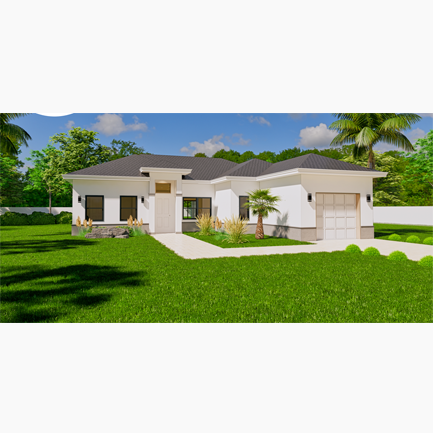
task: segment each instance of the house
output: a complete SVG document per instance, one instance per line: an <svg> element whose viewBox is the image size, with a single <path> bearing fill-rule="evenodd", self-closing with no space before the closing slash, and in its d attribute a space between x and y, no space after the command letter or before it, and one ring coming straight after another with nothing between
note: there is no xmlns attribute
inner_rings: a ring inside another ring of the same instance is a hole
<svg viewBox="0 0 433 433"><path fill-rule="evenodd" d="M264 219L264 234L304 241L314 241L323 239L374 238L373 217L372 178L385 177L387 173L314 154L309 154L276 163L254 159L238 164L224 159L143 154L133 155L67 174L62 177L73 184L73 224L79 215L81 220L91 218L95 225L110 226L126 225L126 221L130 215L144 222L142 229L149 233L179 233L196 230L196 216L205 213L224 219L236 214L249 218L249 233L255 233L257 217L252 216L243 206L252 190L270 188L272 194L280 196L281 200L278 204L279 214L275 213ZM78 228L73 225L72 234L77 234Z"/></svg>

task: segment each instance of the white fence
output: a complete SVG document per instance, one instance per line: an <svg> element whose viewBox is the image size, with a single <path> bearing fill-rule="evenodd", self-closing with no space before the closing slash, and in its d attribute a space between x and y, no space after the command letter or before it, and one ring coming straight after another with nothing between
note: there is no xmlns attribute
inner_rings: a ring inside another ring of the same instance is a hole
<svg viewBox="0 0 433 433"><path fill-rule="evenodd" d="M34 211L41 212L49 213L49 207L0 207L0 215L3 215L6 211L15 212L31 215ZM62 211L71 212L72 214L72 207L52 207L50 212L54 215L60 214Z"/></svg>
<svg viewBox="0 0 433 433"><path fill-rule="evenodd" d="M418 225L433 226L433 206L405 206L379 207L373 207L374 218L373 216L374 223L411 225Z"/></svg>

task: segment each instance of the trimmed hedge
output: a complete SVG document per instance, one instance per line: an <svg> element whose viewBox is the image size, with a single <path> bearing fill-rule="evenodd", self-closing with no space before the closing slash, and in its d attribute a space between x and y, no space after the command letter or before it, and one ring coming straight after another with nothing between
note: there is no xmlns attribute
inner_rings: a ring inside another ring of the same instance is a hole
<svg viewBox="0 0 433 433"><path fill-rule="evenodd" d="M398 261L407 261L408 259L405 253L404 253L400 251L393 251L388 257L389 260Z"/></svg>
<svg viewBox="0 0 433 433"><path fill-rule="evenodd" d="M401 240L401 236L397 234L393 234L389 236L388 239L388 240L399 241Z"/></svg>
<svg viewBox="0 0 433 433"><path fill-rule="evenodd" d="M11 212L7 211L2 215L0 217L0 225L5 226L14 226L29 225L29 219L27 214L24 214L15 212Z"/></svg>
<svg viewBox="0 0 433 433"><path fill-rule="evenodd" d="M345 251L351 253L360 253L362 252L360 248L355 244L351 244L346 247Z"/></svg>
<svg viewBox="0 0 433 433"><path fill-rule="evenodd" d="M433 245L433 237L428 237L424 239L423 244L429 245Z"/></svg>
<svg viewBox="0 0 433 433"><path fill-rule="evenodd" d="M406 242L413 243L419 243L421 242L419 237L415 236L417 235L411 235L413 236L409 236L406 240Z"/></svg>
<svg viewBox="0 0 433 433"><path fill-rule="evenodd" d="M429 255L428 255L419 260L419 264L420 266L433 267L433 256Z"/></svg>
<svg viewBox="0 0 433 433"><path fill-rule="evenodd" d="M363 251L363 255L370 256L380 256L380 254L379 250L373 247L368 247Z"/></svg>
<svg viewBox="0 0 433 433"><path fill-rule="evenodd" d="M55 219L54 215L47 213L42 212L38 212L34 211L28 218L29 218L29 224L32 225L46 225L55 224Z"/></svg>
<svg viewBox="0 0 433 433"><path fill-rule="evenodd" d="M72 224L72 213L63 211L59 214L55 216L51 214L42 212L34 212L30 215L25 214L16 212L9 212L9 211L0 216L0 225L5 226L37 225L65 224Z"/></svg>
<svg viewBox="0 0 433 433"><path fill-rule="evenodd" d="M61 213L55 216L55 223L58 224L72 224L72 213L70 212L62 211Z"/></svg>

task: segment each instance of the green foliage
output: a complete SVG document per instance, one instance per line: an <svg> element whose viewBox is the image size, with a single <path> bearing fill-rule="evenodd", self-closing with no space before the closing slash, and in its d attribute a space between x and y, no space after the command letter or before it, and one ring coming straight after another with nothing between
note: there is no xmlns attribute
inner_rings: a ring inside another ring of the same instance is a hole
<svg viewBox="0 0 433 433"><path fill-rule="evenodd" d="M379 250L373 247L369 247L365 249L362 254L368 256L380 256L380 254Z"/></svg>
<svg viewBox="0 0 433 433"><path fill-rule="evenodd" d="M239 163L242 163L252 159L256 158L254 152L250 151L244 151L246 152L242 153L239 159Z"/></svg>
<svg viewBox="0 0 433 433"><path fill-rule="evenodd" d="M239 163L240 159L240 153L236 151L232 150L227 151L223 149L222 149L218 151L211 157L216 158L220 158L231 161L237 163Z"/></svg>
<svg viewBox="0 0 433 433"><path fill-rule="evenodd" d="M276 155L274 152L268 151L264 151L260 153L255 157L258 159L272 163L276 162Z"/></svg>
<svg viewBox="0 0 433 433"><path fill-rule="evenodd" d="M346 247L345 251L351 253L358 253L360 254L362 252L359 246L355 244L351 244Z"/></svg>
<svg viewBox="0 0 433 433"><path fill-rule="evenodd" d="M388 240L395 241L401 241L401 236L397 234L393 234L389 236L388 235Z"/></svg>
<svg viewBox="0 0 433 433"><path fill-rule="evenodd" d="M419 262L418 262L420 266L429 267L433 267L433 256L431 255L427 255L419 260Z"/></svg>
<svg viewBox="0 0 433 433"><path fill-rule="evenodd" d="M62 212L56 215L55 216L55 223L58 224L72 224L72 214L71 212L63 211Z"/></svg>
<svg viewBox="0 0 433 433"><path fill-rule="evenodd" d="M77 236L80 238L85 238L85 236L86 234L91 232L92 230L92 228L90 227L78 227L78 231Z"/></svg>
<svg viewBox="0 0 433 433"><path fill-rule="evenodd" d="M402 132L411 128L413 124L423 119L416 114L402 113L339 113L333 115L340 119L330 124L329 129L338 131L338 135L332 140L331 145L354 144L353 151L353 157L356 159L368 154L368 167L374 169L375 167L375 155L372 148L378 143L383 142L394 145L408 151L414 150L409 140Z"/></svg>
<svg viewBox="0 0 433 433"><path fill-rule="evenodd" d="M148 152L144 152L144 148L136 146L135 142L119 140L112 140L111 145L111 150L110 148L111 154L108 160L114 160L122 158L128 156L136 154L151 154Z"/></svg>
<svg viewBox="0 0 433 433"><path fill-rule="evenodd" d="M35 211L30 215L28 216L29 224L30 225L44 225L55 224L56 220L54 215L50 213L40 212Z"/></svg>
<svg viewBox="0 0 433 433"><path fill-rule="evenodd" d="M405 253L400 251L393 251L388 257L389 260L396 261L407 261L408 259Z"/></svg>
<svg viewBox="0 0 433 433"><path fill-rule="evenodd" d="M15 212L11 212L7 211L2 215L0 217L0 226L14 226L29 225L29 218L27 214L24 214Z"/></svg>
<svg viewBox="0 0 433 433"><path fill-rule="evenodd" d="M401 153L408 161L408 165L406 171L407 176L403 183L407 184L416 181L427 184L433 188L433 130L430 130L424 138L419 138L414 146L415 152L411 153Z"/></svg>
<svg viewBox="0 0 433 433"><path fill-rule="evenodd" d="M245 208L250 208L253 216L260 215L265 218L271 213L275 212L279 213L279 210L274 206L281 200L279 196L272 196L270 193L270 189L258 189L247 193L249 198L247 203L243 204Z"/></svg>
<svg viewBox="0 0 433 433"><path fill-rule="evenodd" d="M0 151L8 156L18 155L20 145L25 145L27 148L28 146L27 140L31 140L31 136L22 128L16 125L9 122L13 120L26 115L27 114L21 113L0 113Z"/></svg>
<svg viewBox="0 0 433 433"><path fill-rule="evenodd" d="M428 237L424 239L423 244L429 245L433 245L433 237Z"/></svg>
<svg viewBox="0 0 433 433"><path fill-rule="evenodd" d="M419 237L418 237L414 235L410 236L406 239L406 242L413 243L419 243L421 242Z"/></svg>
<svg viewBox="0 0 433 433"><path fill-rule="evenodd" d="M23 193L23 189L25 186L25 182L23 174L19 170L24 164L15 157L10 157L3 153L0 156L0 206L19 206L25 204Z"/></svg>
<svg viewBox="0 0 433 433"><path fill-rule="evenodd" d="M193 156L196 157L206 157L208 156L204 153L200 152L198 153L197 153Z"/></svg>
<svg viewBox="0 0 433 433"><path fill-rule="evenodd" d="M131 237L146 236L146 233L141 230L141 227L130 227L131 231L130 229L129 236Z"/></svg>

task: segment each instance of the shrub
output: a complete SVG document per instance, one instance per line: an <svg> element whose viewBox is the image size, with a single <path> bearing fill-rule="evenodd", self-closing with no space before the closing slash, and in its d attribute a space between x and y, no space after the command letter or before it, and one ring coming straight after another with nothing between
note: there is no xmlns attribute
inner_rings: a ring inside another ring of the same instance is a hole
<svg viewBox="0 0 433 433"><path fill-rule="evenodd" d="M428 237L424 239L423 244L429 245L433 245L433 237Z"/></svg>
<svg viewBox="0 0 433 433"><path fill-rule="evenodd" d="M389 260L398 261L407 261L408 259L405 253L404 253L400 251L393 251L388 257Z"/></svg>
<svg viewBox="0 0 433 433"><path fill-rule="evenodd" d="M351 253L361 253L361 249L355 244L351 244L346 247L345 251Z"/></svg>
<svg viewBox="0 0 433 433"><path fill-rule="evenodd" d="M370 256L380 256L380 254L379 250L373 247L368 247L363 251L363 255Z"/></svg>
<svg viewBox="0 0 433 433"><path fill-rule="evenodd" d="M231 219L224 218L224 230L227 234L227 237L222 241L226 241L229 243L236 243L236 244L248 242L245 236L247 229L248 220L241 217L232 215Z"/></svg>
<svg viewBox="0 0 433 433"><path fill-rule="evenodd" d="M401 236L400 236L397 234L393 234L389 236L388 239L389 240L395 241L399 241L401 240Z"/></svg>
<svg viewBox="0 0 433 433"><path fill-rule="evenodd" d="M90 227L86 228L82 227L79 227L77 236L80 237L84 238L86 234L92 231L92 228Z"/></svg>
<svg viewBox="0 0 433 433"><path fill-rule="evenodd" d="M406 239L406 242L413 243L419 243L421 242L419 238L420 237L418 237L414 235L410 236Z"/></svg>
<svg viewBox="0 0 433 433"><path fill-rule="evenodd" d="M146 234L146 233L142 231L140 227L130 227L129 234L130 237L145 236Z"/></svg>
<svg viewBox="0 0 433 433"><path fill-rule="evenodd" d="M56 215L55 218L56 225L57 224L67 224L71 225L72 223L72 213L70 212L62 211L61 213Z"/></svg>
<svg viewBox="0 0 433 433"><path fill-rule="evenodd" d="M0 225L7 226L14 226L29 225L29 216L26 214L19 213L15 212L11 212L7 211L2 215L0 217Z"/></svg>
<svg viewBox="0 0 433 433"><path fill-rule="evenodd" d="M203 214L197 217L196 225L199 227L199 235L211 235L212 233L212 220L211 216L206 214Z"/></svg>
<svg viewBox="0 0 433 433"><path fill-rule="evenodd" d="M419 260L419 265L427 267L433 267L433 257L432 255L428 255Z"/></svg>
<svg viewBox="0 0 433 433"><path fill-rule="evenodd" d="M37 212L36 211L29 215L29 224L32 225L42 225L55 224L55 219L54 215L50 214L51 213Z"/></svg>

